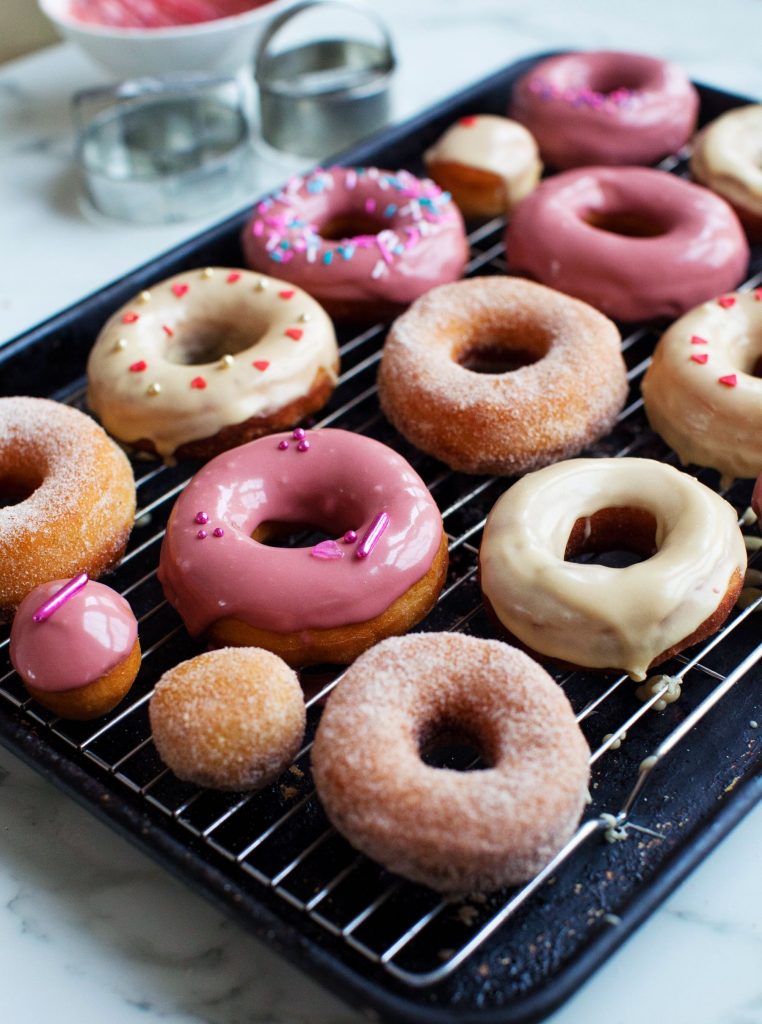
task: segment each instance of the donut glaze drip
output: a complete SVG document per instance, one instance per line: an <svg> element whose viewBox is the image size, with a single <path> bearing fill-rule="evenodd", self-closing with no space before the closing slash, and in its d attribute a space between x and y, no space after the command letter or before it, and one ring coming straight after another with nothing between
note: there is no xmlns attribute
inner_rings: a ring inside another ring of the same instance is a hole
<svg viewBox="0 0 762 1024"><path fill-rule="evenodd" d="M161 554L159 577L169 602L179 611L190 633L196 636L219 619L231 617L256 627L282 633L368 621L381 613L428 572L442 540L441 516L423 481L402 457L373 439L339 430L325 429L295 441L292 434L275 434L216 457L194 477L173 508ZM251 539L256 528L267 523L309 524L331 534L345 557L327 559L313 556L311 548L277 548ZM357 558L355 547L343 539L347 530L364 539L377 516L385 511L389 521L366 558ZM196 516L201 510L210 517L201 540ZM212 536L212 528L223 527L223 536ZM304 439L310 447L299 450Z"/></svg>
<svg viewBox="0 0 762 1024"><path fill-rule="evenodd" d="M43 691L56 692L83 687L102 677L128 656L137 639L137 623L128 602L108 586L90 580L42 622L33 621L34 613L60 590L69 581L57 580L36 587L21 603L13 624L10 641L10 657L15 668L25 683Z"/></svg>

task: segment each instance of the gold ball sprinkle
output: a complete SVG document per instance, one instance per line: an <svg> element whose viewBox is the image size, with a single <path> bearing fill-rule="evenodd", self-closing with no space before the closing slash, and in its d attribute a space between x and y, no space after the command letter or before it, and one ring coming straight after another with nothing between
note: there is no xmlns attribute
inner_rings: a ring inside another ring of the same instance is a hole
<svg viewBox="0 0 762 1024"><path fill-rule="evenodd" d="M139 300L141 304L145 304L151 301L152 296L150 291L144 289L139 296Z"/></svg>
<svg viewBox="0 0 762 1024"><path fill-rule="evenodd" d="M210 279L214 274L214 269L210 267L207 267L201 271L200 277L203 279Z"/></svg>
<svg viewBox="0 0 762 1024"><path fill-rule="evenodd" d="M234 357L230 354L226 354L221 357L218 365L219 369L227 369L233 366L234 362Z"/></svg>
<svg viewBox="0 0 762 1024"><path fill-rule="evenodd" d="M113 348L113 352L118 352L124 350L127 346L127 340L123 338L118 338L115 342Z"/></svg>
<svg viewBox="0 0 762 1024"><path fill-rule="evenodd" d="M161 384L157 382L152 382L147 388L145 393L149 396L154 396L159 395L162 389Z"/></svg>
<svg viewBox="0 0 762 1024"><path fill-rule="evenodd" d="M254 286L255 291L260 292L266 290L267 286L267 282L260 277L256 282Z"/></svg>
<svg viewBox="0 0 762 1024"><path fill-rule="evenodd" d="M306 313L301 313L298 317L298 322L305 323L309 322L311 318L310 314Z"/></svg>

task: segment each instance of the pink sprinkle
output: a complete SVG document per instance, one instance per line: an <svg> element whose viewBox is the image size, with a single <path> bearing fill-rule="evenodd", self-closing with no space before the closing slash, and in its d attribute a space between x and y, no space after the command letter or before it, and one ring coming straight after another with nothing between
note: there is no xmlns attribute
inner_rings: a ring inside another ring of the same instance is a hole
<svg viewBox="0 0 762 1024"><path fill-rule="evenodd" d="M209 517L207 513L203 511L199 511L195 517L195 523L203 525L209 522Z"/></svg>
<svg viewBox="0 0 762 1024"><path fill-rule="evenodd" d="M207 381L203 377L199 376L193 379L190 383L190 387L194 389L204 390L207 386Z"/></svg>
<svg viewBox="0 0 762 1024"><path fill-rule="evenodd" d="M185 283L176 283L172 285L171 289L174 295L179 299L185 296L189 290L189 285Z"/></svg>
<svg viewBox="0 0 762 1024"><path fill-rule="evenodd" d="M306 431L302 428L296 428L292 434L293 439L298 440L303 439L306 435Z"/></svg>
<svg viewBox="0 0 762 1024"><path fill-rule="evenodd" d="M343 541L348 544L355 543L357 539L357 534L355 530L351 530L346 531L343 537Z"/></svg>
<svg viewBox="0 0 762 1024"><path fill-rule="evenodd" d="M130 365L129 368L130 372L137 373L145 371L147 368L147 364L145 360L140 360Z"/></svg>
<svg viewBox="0 0 762 1024"><path fill-rule="evenodd" d="M294 290L288 289L289 290L284 290L277 292L280 299L286 300L290 300L295 294Z"/></svg>
<svg viewBox="0 0 762 1024"><path fill-rule="evenodd" d="M725 386L733 388L737 386L737 378L736 374L729 374L718 378L718 381Z"/></svg>
<svg viewBox="0 0 762 1024"><path fill-rule="evenodd" d="M376 202L373 198L368 198L365 202L365 210L368 214L372 214L376 209Z"/></svg>
<svg viewBox="0 0 762 1024"><path fill-rule="evenodd" d="M390 519L387 512L380 512L374 518L369 528L363 537L354 555L359 559L367 558L372 552L389 523Z"/></svg>
<svg viewBox="0 0 762 1024"><path fill-rule="evenodd" d="M258 204L256 208L258 213L262 215L266 213L269 207L267 203L263 201Z"/></svg>
<svg viewBox="0 0 762 1024"><path fill-rule="evenodd" d="M256 237L260 237L264 232L264 224L262 220L258 219L253 223L253 235Z"/></svg>
<svg viewBox="0 0 762 1024"><path fill-rule="evenodd" d="M470 127L474 125L477 121L477 116L473 115L469 115L460 118L460 124L466 127Z"/></svg>
<svg viewBox="0 0 762 1024"><path fill-rule="evenodd" d="M755 299L758 301L762 301L762 287L757 287L759 288L755 288L754 293Z"/></svg>
<svg viewBox="0 0 762 1024"><path fill-rule="evenodd" d="M52 615L65 603L87 584L89 578L87 573L83 572L71 580L56 592L42 605L34 612L32 618L35 623L40 623Z"/></svg>
<svg viewBox="0 0 762 1024"><path fill-rule="evenodd" d="M165 333L168 337L172 337L174 336L174 332L172 328L166 325L163 325L162 328Z"/></svg>
<svg viewBox="0 0 762 1024"><path fill-rule="evenodd" d="M227 275L226 280L227 284L233 284L240 280L241 276L241 273L234 271Z"/></svg>
<svg viewBox="0 0 762 1024"><path fill-rule="evenodd" d="M252 364L255 368L261 372L264 372L270 366L270 362L266 360L256 360Z"/></svg>
<svg viewBox="0 0 762 1024"><path fill-rule="evenodd" d="M200 529L197 533L197 538L201 540L206 539L208 535L206 530L202 529Z"/></svg>
<svg viewBox="0 0 762 1024"><path fill-rule="evenodd" d="M224 536L224 529L220 527L216 527L213 531L213 536L216 538L220 538Z"/></svg>
<svg viewBox="0 0 762 1024"><path fill-rule="evenodd" d="M324 540L313 547L309 553L312 557L324 560L336 560L344 557L344 553L335 541L331 540Z"/></svg>
<svg viewBox="0 0 762 1024"><path fill-rule="evenodd" d="M122 318L122 323L127 324L131 324L137 322L139 318L138 314L133 312L126 312Z"/></svg>
<svg viewBox="0 0 762 1024"><path fill-rule="evenodd" d="M722 296L717 299L717 302L722 308L727 309L732 307L736 302L736 298L731 295L725 295L727 296Z"/></svg>
<svg viewBox="0 0 762 1024"><path fill-rule="evenodd" d="M698 354L692 354L690 358L693 361L699 364L706 364L709 358L707 353L702 353Z"/></svg>
<svg viewBox="0 0 762 1024"><path fill-rule="evenodd" d="M307 439L303 439L298 442L297 447L298 452L304 452L310 449L310 443Z"/></svg>
<svg viewBox="0 0 762 1024"><path fill-rule="evenodd" d="M705 345L709 343L708 340L701 337L697 335L692 335L689 342L693 345Z"/></svg>
<svg viewBox="0 0 762 1024"><path fill-rule="evenodd" d="M352 190L356 187L357 183L357 172L353 169L348 169L345 179L345 185L348 190Z"/></svg>
<svg viewBox="0 0 762 1024"><path fill-rule="evenodd" d="M277 446L279 450L285 450L289 448L289 441L284 439L279 442L278 446Z"/></svg>
<svg viewBox="0 0 762 1024"><path fill-rule="evenodd" d="M303 336L303 330L298 328L289 328L283 333L290 338L295 341L299 341Z"/></svg>

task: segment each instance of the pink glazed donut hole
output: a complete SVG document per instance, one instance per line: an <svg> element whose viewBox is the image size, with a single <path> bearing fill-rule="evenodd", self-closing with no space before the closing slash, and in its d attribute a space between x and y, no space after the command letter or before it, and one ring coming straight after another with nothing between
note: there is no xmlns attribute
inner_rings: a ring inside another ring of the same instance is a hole
<svg viewBox="0 0 762 1024"><path fill-rule="evenodd" d="M537 141L544 161L560 170L591 164L616 165L653 163L681 148L696 130L699 103L698 94L682 70L674 65L652 57L624 52L600 51L563 55L542 61L518 81L513 91L510 115L529 129Z"/></svg>
<svg viewBox="0 0 762 1024"><path fill-rule="evenodd" d="M505 235L510 269L589 303L610 317L625 322L662 317L674 318L718 294L733 290L746 276L750 249L737 216L725 201L708 190L659 170L636 167L587 167L561 173L545 181L517 207Z"/></svg>

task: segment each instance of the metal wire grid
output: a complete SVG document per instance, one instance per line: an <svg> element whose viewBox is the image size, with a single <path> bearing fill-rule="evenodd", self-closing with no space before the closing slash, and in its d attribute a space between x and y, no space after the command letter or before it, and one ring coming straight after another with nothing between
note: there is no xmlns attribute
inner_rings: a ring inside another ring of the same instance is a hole
<svg viewBox="0 0 762 1024"><path fill-rule="evenodd" d="M235 881L256 880L373 964L408 986L423 987L437 984L455 971L594 835L644 827L631 819L633 810L655 767L762 657L762 645L742 650L730 672L716 672L707 661L711 651L730 643L762 599L733 614L723 630L689 657L681 657L674 675L683 680L691 672L691 690L700 698L678 726L662 735L617 806L602 808L585 822L551 864L518 891L499 894L466 925L460 943L443 953L436 929L453 902L387 874L350 848L326 822L310 782L308 761L310 739L279 783L260 793L231 795L199 790L175 779L159 760L151 740L146 707L160 672L196 651L158 587L155 574L163 527L173 502L189 479L188 469L137 462L136 475L141 504L131 544L114 580L138 613L144 650L142 672L126 704L98 725L60 721L30 700L7 660L7 636L0 640L0 672L0 696L57 736L180 826L199 844L224 857ZM375 326L345 340L341 348L344 370L334 400L315 427L335 425L372 435L400 449L418 469L440 504L449 541L451 565L448 581L434 611L420 628L486 632L476 581L478 545L486 513L507 484L505 480L462 477L406 445L384 420L378 408L374 378L385 328ZM652 730L659 717L650 712L662 696L659 690L625 717L615 704L630 680L618 676L601 694L599 680L590 692L581 673L556 674L577 709L577 720L588 730L604 708L617 720L612 730L591 744L593 779L610 749L647 722ZM632 394L611 435L595 446L590 455L650 455L673 461L674 457L646 427L638 386L656 336L647 324L627 333L624 343ZM505 272L501 221L491 221L472 234L469 274ZM311 738L321 703L341 676L304 673ZM82 380L54 396L81 407L85 396ZM750 287L762 280L762 273L746 283Z"/></svg>

